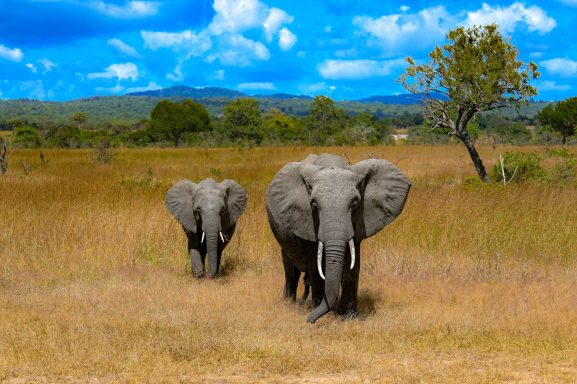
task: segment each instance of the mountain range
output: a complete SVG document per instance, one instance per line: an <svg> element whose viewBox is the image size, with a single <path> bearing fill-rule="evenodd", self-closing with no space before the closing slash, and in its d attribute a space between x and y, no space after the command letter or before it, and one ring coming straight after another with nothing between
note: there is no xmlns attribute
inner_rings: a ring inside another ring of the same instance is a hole
<svg viewBox="0 0 577 384"><path fill-rule="evenodd" d="M191 98L205 106L210 114L217 116L221 114L225 105L235 98L252 97L258 99L262 112L278 109L287 114L295 116L307 116L313 98L308 96L287 94L283 93L250 95L236 90L214 87L192 87L180 85L162 89L130 93L122 96L98 96L61 102L22 99L16 100L0 100L0 128L4 123L14 120L40 124L70 124L73 113L82 112L87 116L87 125L95 127L104 126L133 124L149 117L152 110L158 101L164 98L175 100ZM408 113L419 113L423 96L410 94L383 96L376 95L361 100L335 101L336 106L344 109L349 113L369 112L380 118ZM533 115L544 107L541 103L531 103L525 110L524 114Z"/></svg>

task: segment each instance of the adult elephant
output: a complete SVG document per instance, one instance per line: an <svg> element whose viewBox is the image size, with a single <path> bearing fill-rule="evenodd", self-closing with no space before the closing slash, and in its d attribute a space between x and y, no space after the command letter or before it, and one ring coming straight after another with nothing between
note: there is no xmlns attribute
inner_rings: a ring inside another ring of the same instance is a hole
<svg viewBox="0 0 577 384"><path fill-rule="evenodd" d="M340 157L328 154L308 155L304 161L288 163L275 176L266 193L266 204L270 227L281 247L285 276L284 296L295 299L297 286L301 272L305 272L305 279L310 278L314 308L306 321L312 323L335 307L341 287L342 293L339 308L340 314L351 314L356 312L360 259L360 244L362 240L375 234L397 217L403 209L411 184L407 177L396 167L388 161L380 159L369 159L350 166Z"/></svg>
<svg viewBox="0 0 577 384"><path fill-rule="evenodd" d="M222 252L234 234L237 221L246 208L247 202L247 196L243 187L231 180L225 180L218 184L212 177L197 183L184 179L177 183L167 191L165 199L167 209L182 225L188 239L188 249L190 256L193 276L200 278L204 276L204 263L208 254L208 269L207 274L209 278L214 278L219 270Z"/></svg>

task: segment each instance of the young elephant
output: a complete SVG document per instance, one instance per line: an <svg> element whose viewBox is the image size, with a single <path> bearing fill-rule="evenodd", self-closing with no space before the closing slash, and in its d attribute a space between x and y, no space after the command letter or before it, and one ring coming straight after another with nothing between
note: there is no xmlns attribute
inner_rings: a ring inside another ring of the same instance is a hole
<svg viewBox="0 0 577 384"><path fill-rule="evenodd" d="M181 223L188 238L188 248L191 260L192 272L194 276L199 278L204 276L204 260L208 254L208 277L214 278L218 272L222 253L234 233L237 220L246 208L247 202L247 196L243 187L231 180L225 180L218 184L213 178L208 178L197 184L185 179L177 183L167 191L165 201L169 212Z"/></svg>
<svg viewBox="0 0 577 384"><path fill-rule="evenodd" d="M390 162L380 159L369 159L350 166L339 157L329 154L309 155L303 162L288 163L277 174L266 192L266 205L270 226L281 248L285 274L285 297L296 298L296 290L301 272L310 280L313 303L316 307L309 315L307 322L312 323L335 307L341 287L342 293L339 308L340 314L351 314L356 312L360 259L360 244L362 240L375 234L392 221L401 213L411 185L406 176Z"/></svg>

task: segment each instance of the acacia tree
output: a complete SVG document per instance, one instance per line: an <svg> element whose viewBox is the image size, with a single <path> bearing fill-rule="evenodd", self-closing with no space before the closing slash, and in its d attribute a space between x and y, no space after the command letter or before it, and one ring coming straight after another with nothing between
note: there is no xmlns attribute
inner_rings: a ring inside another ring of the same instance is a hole
<svg viewBox="0 0 577 384"><path fill-rule="evenodd" d="M526 65L517 59L518 51L508 40L502 37L496 24L483 26L474 26L470 28L459 27L447 33L448 44L435 48L429 55L432 62L418 66L412 58L407 58L409 66L399 80L408 91L426 96L425 101L424 116L429 122L432 129L441 130L458 138L465 144L479 176L485 183L490 180L466 126L474 116L480 112L515 106L517 108L538 92L529 82L539 76L538 67L532 61Z"/></svg>
<svg viewBox="0 0 577 384"><path fill-rule="evenodd" d="M577 122L577 96L558 103L555 106L549 105L539 113L538 118L540 123L546 125L550 125L553 130L562 134L562 143L566 145L567 138L576 134Z"/></svg>

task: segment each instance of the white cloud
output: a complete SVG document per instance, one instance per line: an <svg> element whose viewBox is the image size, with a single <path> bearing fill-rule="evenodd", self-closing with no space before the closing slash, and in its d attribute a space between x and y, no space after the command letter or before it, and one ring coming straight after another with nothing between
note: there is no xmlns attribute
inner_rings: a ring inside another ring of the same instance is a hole
<svg viewBox="0 0 577 384"><path fill-rule="evenodd" d="M526 25L530 31L536 31L541 33L545 33L549 32L556 27L556 22L553 18L549 17L543 9L537 6L526 7L523 3L515 2L508 7L492 6L486 3L482 3L482 8L476 11L467 13L467 17L464 24L467 26L478 25L484 25L493 23L497 23L504 33L512 33L521 22Z"/></svg>
<svg viewBox="0 0 577 384"><path fill-rule="evenodd" d="M276 8L271 8L269 14L263 25L267 39L270 42L275 34L279 31L280 28L283 24L292 23L293 17L289 15L284 11L280 9ZM283 30L287 30L284 27L281 31L281 36Z"/></svg>
<svg viewBox="0 0 577 384"><path fill-rule="evenodd" d="M402 12L406 12L410 10L410 7L406 5L404 5L400 7L400 9Z"/></svg>
<svg viewBox="0 0 577 384"><path fill-rule="evenodd" d="M352 23L358 28L357 36L366 37L368 45L386 50L388 54L405 53L408 48L427 48L435 45L442 41L449 30L461 25L468 26L498 23L503 33L513 33L520 25L525 25L530 32L546 33L551 31L556 25L556 21L552 18L541 8L537 6L528 7L517 1L507 7L493 6L483 3L480 9L473 11L450 14L444 6L439 6L423 9L415 13L406 13L409 9L403 8L403 13L395 13L375 18L368 16L355 16Z"/></svg>
<svg viewBox="0 0 577 384"><path fill-rule="evenodd" d="M24 65L29 69L30 69L31 72L36 73L37 73L37 69L35 65L31 63L28 63Z"/></svg>
<svg viewBox="0 0 577 384"><path fill-rule="evenodd" d="M250 64L254 60L265 61L270 58L270 54L265 45L260 42L249 39L239 34L226 34L221 37L219 43L219 51L211 54L207 57L207 61L211 62L218 60L223 64L227 65L246 66Z"/></svg>
<svg viewBox="0 0 577 384"><path fill-rule="evenodd" d="M130 87L126 89L127 94L128 93L141 92L152 90L157 90L163 88L157 84L153 82L149 82L148 85L139 87Z"/></svg>
<svg viewBox="0 0 577 384"><path fill-rule="evenodd" d="M329 85L324 82L317 82L319 83L307 84L302 84L298 87L300 91L304 94L308 95L329 94L333 92L337 88L333 85Z"/></svg>
<svg viewBox="0 0 577 384"><path fill-rule="evenodd" d="M117 38L113 38L108 40L107 44L115 49L119 52L129 57L136 58L140 58L140 54L136 51L136 49L129 45L125 43L121 40Z"/></svg>
<svg viewBox="0 0 577 384"><path fill-rule="evenodd" d="M46 58L41 58L43 59L38 60L38 64L39 62L44 68L43 74L50 72L57 66L57 64Z"/></svg>
<svg viewBox="0 0 577 384"><path fill-rule="evenodd" d="M227 32L242 32L246 30L263 24L267 17L267 6L257 0L214 0L214 9L216 14L208 28L212 34L217 35Z"/></svg>
<svg viewBox="0 0 577 384"><path fill-rule="evenodd" d="M98 11L111 17L124 18L134 18L150 16L157 14L159 6L159 3L155 1L129 1L124 6L120 6L102 1L93 1L88 4L89 6Z"/></svg>
<svg viewBox="0 0 577 384"><path fill-rule="evenodd" d="M406 67L406 62L402 59L396 59L394 60L384 60L380 61L374 60L327 60L320 64L318 67L319 72L324 79L330 79L334 80L341 79L362 79L390 75L393 69Z"/></svg>
<svg viewBox="0 0 577 384"><path fill-rule="evenodd" d="M279 36L279 47L284 51L290 50L294 45L296 43L297 39L296 35L286 28L282 28L280 31Z"/></svg>
<svg viewBox="0 0 577 384"><path fill-rule="evenodd" d="M554 81L542 81L536 84L536 85L539 91L566 91L572 88L570 87L572 86L565 84L558 84Z"/></svg>
<svg viewBox="0 0 577 384"><path fill-rule="evenodd" d="M23 59L23 55L22 51L18 48L11 49L1 44L0 45L0 58L3 58L12 61L19 62Z"/></svg>
<svg viewBox="0 0 577 384"><path fill-rule="evenodd" d="M255 82L251 83L243 83L239 84L237 88L240 90L276 90L276 86L271 82Z"/></svg>
<svg viewBox="0 0 577 384"><path fill-rule="evenodd" d="M577 62L570 59L564 58L554 58L546 61L542 61L541 64L550 74L559 76L564 77L572 77L577 75Z"/></svg>
<svg viewBox="0 0 577 384"><path fill-rule="evenodd" d="M87 76L88 79L94 79L103 78L108 79L115 78L119 81L130 79L130 80L135 81L139 78L139 71L137 66L133 63L127 62L128 63L113 64L107 67L104 72L96 73L89 73Z"/></svg>
<svg viewBox="0 0 577 384"><path fill-rule="evenodd" d="M453 16L449 14L443 6L439 6L431 8L424 9L414 14L395 14L382 16L376 19L368 16L358 16L353 19L353 24L359 28L359 35L369 37L369 45L379 46L387 49L395 49L409 45L418 46L428 46L442 40L447 30L451 28L455 23Z"/></svg>
<svg viewBox="0 0 577 384"><path fill-rule="evenodd" d="M176 66L172 73L167 73L166 78L169 80L176 82L180 82L184 79L184 75L182 71L182 66L183 62L179 62Z"/></svg>
<svg viewBox="0 0 577 384"><path fill-rule="evenodd" d="M212 48L212 41L206 32L202 32L197 34L189 30L184 31L175 33L171 32L163 32L141 31L141 35L147 48L154 50L162 48L171 48L177 52L184 52L186 58L201 56Z"/></svg>
<svg viewBox="0 0 577 384"><path fill-rule="evenodd" d="M54 92L49 90L47 92L44 88L43 80L38 80L36 81L25 81L19 82L19 88L21 92L26 93L28 98L33 99L38 99L40 100L54 97Z"/></svg>
<svg viewBox="0 0 577 384"><path fill-rule="evenodd" d="M215 70L213 74L212 78L216 80L223 80L225 76L225 70L221 69L217 70Z"/></svg>

